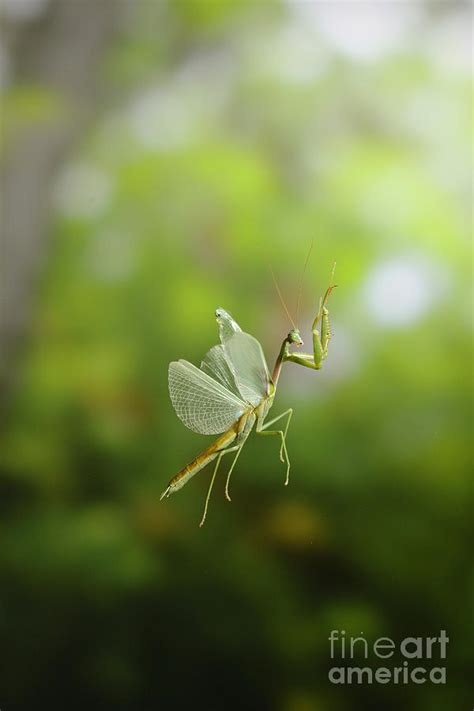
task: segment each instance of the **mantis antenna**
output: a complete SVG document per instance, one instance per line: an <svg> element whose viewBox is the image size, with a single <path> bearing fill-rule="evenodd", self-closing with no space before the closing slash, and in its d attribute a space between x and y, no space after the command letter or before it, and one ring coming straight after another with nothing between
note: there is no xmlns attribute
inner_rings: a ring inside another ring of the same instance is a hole
<svg viewBox="0 0 474 711"><path fill-rule="evenodd" d="M310 258L314 243L314 238L312 238L310 246L307 255L301 276L299 290L297 299L296 312L296 322L298 322L299 316L300 303L302 294L303 284L303 280L309 260Z"/></svg>
<svg viewBox="0 0 474 711"><path fill-rule="evenodd" d="M284 300L279 287L274 273L270 264L269 266L270 272L271 272L275 287L281 303L288 317L291 324L296 331L296 327L297 328L292 318Z"/></svg>

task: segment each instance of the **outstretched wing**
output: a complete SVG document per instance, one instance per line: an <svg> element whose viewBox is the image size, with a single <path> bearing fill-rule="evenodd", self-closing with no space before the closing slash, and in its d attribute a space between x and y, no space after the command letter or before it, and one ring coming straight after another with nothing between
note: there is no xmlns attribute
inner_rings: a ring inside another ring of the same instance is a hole
<svg viewBox="0 0 474 711"><path fill-rule="evenodd" d="M228 390L241 400L242 396L236 383L234 374L226 358L223 345L216 345L209 350L201 363L200 369L216 380Z"/></svg>
<svg viewBox="0 0 474 711"><path fill-rule="evenodd" d="M241 328L228 312L221 308L217 308L215 314L219 329L219 334L221 342L223 345L237 332L242 332Z"/></svg>
<svg viewBox="0 0 474 711"><path fill-rule="evenodd" d="M219 434L230 428L248 408L247 404L239 397L207 374L186 360L180 360L169 363L169 389L171 401L178 416L189 429L202 434Z"/></svg>
<svg viewBox="0 0 474 711"><path fill-rule="evenodd" d="M254 337L244 332L230 314L222 308L217 308L216 317L219 327L219 333L225 358L232 374L239 392L243 399L255 406L259 404L262 398L269 393L270 376L261 345Z"/></svg>
<svg viewBox="0 0 474 711"><path fill-rule="evenodd" d="M224 347L225 356L235 378L236 383L243 399L255 406L259 404L263 397L269 394L270 375L260 343L252 335L240 331L235 333L225 342Z"/></svg>

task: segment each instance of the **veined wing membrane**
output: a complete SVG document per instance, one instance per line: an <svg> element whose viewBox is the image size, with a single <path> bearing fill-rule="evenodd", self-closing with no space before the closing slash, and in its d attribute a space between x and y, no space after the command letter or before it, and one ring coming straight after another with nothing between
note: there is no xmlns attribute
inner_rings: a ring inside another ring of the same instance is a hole
<svg viewBox="0 0 474 711"><path fill-rule="evenodd" d="M186 360L181 359L170 363L169 370L169 389L171 401L178 416L189 429L202 434L219 434L230 428L248 408L248 404L241 399L207 374Z"/></svg>
<svg viewBox="0 0 474 711"><path fill-rule="evenodd" d="M241 394L237 385L234 374L226 358L225 352L222 345L216 345L210 349L204 358L201 364L201 370L208 374L212 378L216 380L240 399L242 398Z"/></svg>
<svg viewBox="0 0 474 711"><path fill-rule="evenodd" d="M261 345L253 336L241 331L236 333L224 343L224 351L235 378L239 390L243 398L255 406L269 393L270 376Z"/></svg>
<svg viewBox="0 0 474 711"><path fill-rule="evenodd" d="M228 312L221 308L216 309L216 319L218 324L220 340L223 345L237 332L241 332L242 330L238 324Z"/></svg>

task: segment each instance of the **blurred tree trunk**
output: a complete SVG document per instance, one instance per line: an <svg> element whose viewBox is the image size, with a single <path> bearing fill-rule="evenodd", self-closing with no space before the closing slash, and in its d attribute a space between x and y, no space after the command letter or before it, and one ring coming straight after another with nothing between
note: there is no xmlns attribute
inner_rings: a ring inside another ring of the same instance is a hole
<svg viewBox="0 0 474 711"><path fill-rule="evenodd" d="M129 9L129 0L57 0L48 3L40 15L33 20L10 17L3 18L9 49L12 70L16 86L34 87L58 98L58 117L50 121L25 123L4 140L5 152L1 173L1 193L2 203L0 273L0 414L3 414L17 371L16 365L28 333L37 286L48 255L49 191L54 174L102 103L101 66L104 56L116 37Z"/></svg>

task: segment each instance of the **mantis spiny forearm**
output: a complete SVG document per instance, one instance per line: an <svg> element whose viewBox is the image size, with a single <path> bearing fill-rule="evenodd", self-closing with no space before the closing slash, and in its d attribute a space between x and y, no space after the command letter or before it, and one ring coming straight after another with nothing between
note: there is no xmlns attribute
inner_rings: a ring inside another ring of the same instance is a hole
<svg viewBox="0 0 474 711"><path fill-rule="evenodd" d="M326 304L332 291L337 285L333 284L331 275L331 284L327 289L323 298L321 298L318 311L312 325L313 343L313 354L303 353L290 353L288 347L283 354L282 362L293 362L302 366L317 370L321 368L323 360L327 357L329 343L331 336L329 313ZM321 332L316 328L321 322Z"/></svg>

